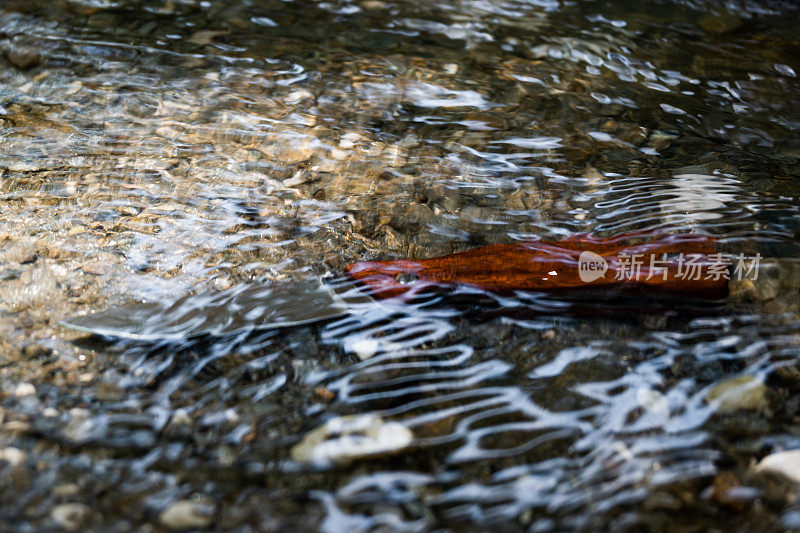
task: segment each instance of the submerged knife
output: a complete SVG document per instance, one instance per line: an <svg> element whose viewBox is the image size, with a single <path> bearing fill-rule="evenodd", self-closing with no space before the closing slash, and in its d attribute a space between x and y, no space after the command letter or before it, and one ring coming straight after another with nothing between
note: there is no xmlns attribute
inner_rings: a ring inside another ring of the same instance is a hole
<svg viewBox="0 0 800 533"><path fill-rule="evenodd" d="M64 320L61 324L71 329L102 336L143 341L177 341L204 335L223 336L249 331L296 326L343 316L348 313L348 307L338 294L318 280L275 283L271 285L241 285L222 292L186 295L173 303L149 302L134 302L96 313Z"/></svg>
<svg viewBox="0 0 800 533"><path fill-rule="evenodd" d="M559 306L557 300L538 309L542 312L572 312L585 315L593 307L602 307L609 296L633 296L646 294L678 296L685 304L709 298L724 298L728 292L727 278L711 272L715 269L716 242L713 237L695 234L657 235L650 233L631 233L608 238L598 238L583 234L558 241L542 241L487 245L467 251L424 260L402 260L352 263L346 267L347 276L367 290L357 296L382 298L399 297L401 301L421 293L464 287L497 294L521 291L550 294L564 299ZM271 285L242 285L222 292L187 295L172 303L131 303L93 314L63 320L62 325L72 329L103 336L144 341L176 341L203 335L222 336L243 332L302 325L348 315L348 305L334 289L318 280L275 283ZM693 262L694 277L681 276L680 259L685 256ZM640 262L635 270L626 265L625 258L638 258ZM574 305L567 300L576 295L591 295ZM658 262L649 262L647 258L657 258Z"/></svg>

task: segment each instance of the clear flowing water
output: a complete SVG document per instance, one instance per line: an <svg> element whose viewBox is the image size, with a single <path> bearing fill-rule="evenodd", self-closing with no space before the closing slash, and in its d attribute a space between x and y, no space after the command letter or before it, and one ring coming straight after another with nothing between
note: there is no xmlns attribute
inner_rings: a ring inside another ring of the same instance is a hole
<svg viewBox="0 0 800 533"><path fill-rule="evenodd" d="M191 500L195 527L246 530L318 528L333 531L462 529L555 530L800 527L796 486L752 469L766 453L800 447L800 297L800 164L799 8L792 2L519 0L207 1L4 1L0 15L0 387L0 523L3 529L75 528L120 529L176 525L175 501ZM437 256L487 243L643 230L712 233L724 251L764 256L757 282L736 287L724 312L591 319L524 313L526 294L471 304L355 301L348 316L313 325L167 343L109 342L65 330L58 321L138 298L168 305L187 294L339 275L350 261ZM292 460L290 450L309 432L337 416L368 413L411 429L414 441L397 452L320 469ZM749 387L715 402L732 379Z"/></svg>

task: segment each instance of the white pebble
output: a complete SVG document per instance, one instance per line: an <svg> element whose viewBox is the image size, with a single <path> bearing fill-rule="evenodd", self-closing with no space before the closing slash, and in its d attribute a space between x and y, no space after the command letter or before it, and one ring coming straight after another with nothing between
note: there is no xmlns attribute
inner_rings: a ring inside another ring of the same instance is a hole
<svg viewBox="0 0 800 533"><path fill-rule="evenodd" d="M173 414L171 422L176 425L192 426L192 419L188 412L184 408L179 408Z"/></svg>
<svg viewBox="0 0 800 533"><path fill-rule="evenodd" d="M291 449L291 456L295 461L316 464L345 463L358 458L392 453L405 449L413 442L414 436L410 429L400 422L386 422L374 414L359 415L338 417L330 420L318 428L310 432L297 444Z"/></svg>
<svg viewBox="0 0 800 533"><path fill-rule="evenodd" d="M763 458L758 464L756 468L757 471L768 472L784 476L794 482L800 483L800 450L790 450L771 454Z"/></svg>
<svg viewBox="0 0 800 533"><path fill-rule="evenodd" d="M286 104L290 105L294 105L299 103L305 100L313 99L314 95L310 92L306 90L297 90L290 93L286 96L284 100Z"/></svg>
<svg viewBox="0 0 800 533"><path fill-rule="evenodd" d="M51 519L62 528L69 531L76 531L80 529L89 515L91 511L88 506L80 503L63 503L55 506L51 512Z"/></svg>
<svg viewBox="0 0 800 533"><path fill-rule="evenodd" d="M166 527L173 530L200 529L209 527L213 519L214 511L214 505L206 501L182 500L178 500L172 504L159 515L159 521Z"/></svg>
<svg viewBox="0 0 800 533"><path fill-rule="evenodd" d="M381 346L380 340L372 339L365 339L361 338L352 340L348 339L345 340L344 347L346 351L356 354L361 361L365 360L374 356Z"/></svg>
<svg viewBox="0 0 800 533"><path fill-rule="evenodd" d="M8 463L13 467L17 466L22 463L23 463L27 456L26 452L18 448L12 447L7 447L0 450L0 461L4 461Z"/></svg>
<svg viewBox="0 0 800 533"><path fill-rule="evenodd" d="M15 397L23 397L33 395L36 393L36 389L32 384L28 383L19 383L14 392Z"/></svg>

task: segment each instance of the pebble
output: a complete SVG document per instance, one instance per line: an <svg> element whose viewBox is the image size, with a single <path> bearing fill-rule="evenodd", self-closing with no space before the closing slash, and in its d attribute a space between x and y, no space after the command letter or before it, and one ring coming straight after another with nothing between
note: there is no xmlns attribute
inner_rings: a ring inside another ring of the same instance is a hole
<svg viewBox="0 0 800 533"><path fill-rule="evenodd" d="M731 299L746 302L754 302L758 297L758 291L753 281L749 279L743 279L741 280L731 280L729 283L729 295Z"/></svg>
<svg viewBox="0 0 800 533"><path fill-rule="evenodd" d="M192 34L187 40L187 42L198 45L202 46L211 44L216 37L228 34L228 31L210 30L201 30Z"/></svg>
<svg viewBox="0 0 800 533"><path fill-rule="evenodd" d="M25 345L22 351L25 357L31 359L45 356L51 353L53 351L46 347L39 344L34 344Z"/></svg>
<svg viewBox="0 0 800 533"><path fill-rule="evenodd" d="M67 483L54 487L52 491L53 495L61 497L73 496L79 493L81 489L77 484L71 483Z"/></svg>
<svg viewBox="0 0 800 533"><path fill-rule="evenodd" d="M0 281L8 281L18 279L22 273L20 269L8 268L0 271Z"/></svg>
<svg viewBox="0 0 800 533"><path fill-rule="evenodd" d="M668 142L679 139L680 135L676 133L667 131L659 130L655 130L650 133L649 140L655 143L663 143Z"/></svg>
<svg viewBox="0 0 800 533"><path fill-rule="evenodd" d="M396 144L402 148L409 149L417 147L420 143L419 138L413 134L408 134Z"/></svg>
<svg viewBox="0 0 800 533"><path fill-rule="evenodd" d="M30 245L13 245L2 250L2 254L0 254L0 259L22 265L33 263L37 260L38 255L34 246Z"/></svg>
<svg viewBox="0 0 800 533"><path fill-rule="evenodd" d="M779 452L768 455L761 460L756 467L757 471L777 474L785 477L794 482L800 483L800 449Z"/></svg>
<svg viewBox="0 0 800 533"><path fill-rule="evenodd" d="M159 523L172 530L202 529L207 528L211 525L215 511L215 506L207 500L178 500L165 509L159 516Z"/></svg>
<svg viewBox="0 0 800 533"><path fill-rule="evenodd" d="M364 361L374 356L381 347L381 342L375 339L359 339L353 340L345 339L345 350L356 354L360 360Z"/></svg>
<svg viewBox="0 0 800 533"><path fill-rule="evenodd" d="M757 288L754 284L754 289L757 299L762 302L766 302L775 299L779 293L779 282L775 279L767 279L763 280L759 280Z"/></svg>
<svg viewBox="0 0 800 533"><path fill-rule="evenodd" d="M402 227L412 227L417 228L428 224L434 217L434 215L431 209L425 205L417 203L413 203L403 208Z"/></svg>
<svg viewBox="0 0 800 533"><path fill-rule="evenodd" d="M318 428L305 435L302 440L291 449L291 458L298 462L318 464L346 463L359 458L383 455L397 452L406 448L413 442L413 432L403 424L396 422L387 422L373 414L336 417L330 420Z"/></svg>
<svg viewBox="0 0 800 533"><path fill-rule="evenodd" d="M408 151L396 145L388 148L387 151L388 160L387 162L390 167L397 168L403 167L407 161L406 157Z"/></svg>
<svg viewBox="0 0 800 533"><path fill-rule="evenodd" d="M326 158L312 168L313 171L324 172L332 173L337 171L341 168L341 164L337 160ZM283 183L285 184L288 182L284 181ZM303 179L306 181L306 178Z"/></svg>
<svg viewBox="0 0 800 533"><path fill-rule="evenodd" d="M342 141L347 141L351 143L355 143L365 138L361 134L354 132L348 132L342 136Z"/></svg>
<svg viewBox="0 0 800 533"><path fill-rule="evenodd" d="M384 9L388 8L387 4L379 0L369 0L361 3L361 7L365 9L372 10Z"/></svg>
<svg viewBox="0 0 800 533"><path fill-rule="evenodd" d="M76 0L71 0L66 3L66 7L71 11L76 14L85 16L92 15L100 11L101 7L99 7L98 3L80 2Z"/></svg>
<svg viewBox="0 0 800 533"><path fill-rule="evenodd" d="M284 98L284 102L288 105L295 105L300 103L305 100L313 100L314 96L310 91L303 89L299 89L301 90L296 90L290 93Z"/></svg>
<svg viewBox="0 0 800 533"><path fill-rule="evenodd" d="M34 66L40 62L41 58L38 50L35 48L27 46L22 46L12 45L4 51L6 56L11 63L23 70Z"/></svg>
<svg viewBox="0 0 800 533"><path fill-rule="evenodd" d="M4 461L13 467L15 467L24 462L27 456L26 452L17 448L9 446L0 450L0 461Z"/></svg>
<svg viewBox="0 0 800 533"><path fill-rule="evenodd" d="M442 207L447 213L451 214L455 214L458 210L458 203L454 198L450 197L445 197L441 203Z"/></svg>
<svg viewBox="0 0 800 533"><path fill-rule="evenodd" d="M287 187L295 187L304 183L308 181L309 177L307 173L301 171L297 171L293 176L282 181L282 184Z"/></svg>
<svg viewBox="0 0 800 533"><path fill-rule="evenodd" d="M537 202L535 197L526 191L522 190L517 190L509 195L506 204L508 208L515 210L527 210L535 208L540 203Z"/></svg>
<svg viewBox="0 0 800 533"><path fill-rule="evenodd" d="M85 274L100 276L104 275L108 269L108 264L103 262L91 262L83 265L82 270Z"/></svg>
<svg viewBox="0 0 800 533"><path fill-rule="evenodd" d="M312 140L302 140L288 139L283 142L272 142L259 147L265 155L271 159L286 164L295 164L309 160L319 151Z"/></svg>
<svg viewBox="0 0 800 533"><path fill-rule="evenodd" d="M176 425L180 425L191 426L193 422L191 417L187 411L182 408L178 408L173 414L171 419L171 423Z"/></svg>
<svg viewBox="0 0 800 533"><path fill-rule="evenodd" d="M55 506L51 512L51 519L62 528L69 531L76 531L82 528L91 511L89 507L80 503L63 503Z"/></svg>
<svg viewBox="0 0 800 533"><path fill-rule="evenodd" d="M20 432L18 433L28 432L30 429L30 424L26 422L19 420L11 420L2 425L2 429L7 432L13 433Z"/></svg>
<svg viewBox="0 0 800 533"><path fill-rule="evenodd" d="M325 402L333 401L336 397L335 393L329 389L325 387L317 387L314 391L315 395Z"/></svg>
<svg viewBox="0 0 800 533"><path fill-rule="evenodd" d="M717 34L722 34L735 31L742 27L743 23L741 18L731 13L724 13L720 14L715 14L707 16L700 20L699 25L705 30L710 33Z"/></svg>
<svg viewBox="0 0 800 533"><path fill-rule="evenodd" d="M709 403L716 402L716 412L724 414L744 410L754 410L763 411L769 406L766 395L767 387L761 380L752 376L746 375L736 377L719 383L708 392L706 398Z"/></svg>
<svg viewBox="0 0 800 533"><path fill-rule="evenodd" d="M341 161L347 158L351 153L346 150L336 148L330 151L330 157L337 161Z"/></svg>
<svg viewBox="0 0 800 533"><path fill-rule="evenodd" d="M34 395L36 391L35 387L29 383L19 383L14 391L14 396L18 397L22 397Z"/></svg>

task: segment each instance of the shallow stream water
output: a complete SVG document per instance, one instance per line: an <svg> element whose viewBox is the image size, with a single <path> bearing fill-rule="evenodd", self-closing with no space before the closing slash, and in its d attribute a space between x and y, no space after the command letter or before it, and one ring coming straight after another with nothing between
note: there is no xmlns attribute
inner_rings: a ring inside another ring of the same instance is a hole
<svg viewBox="0 0 800 533"><path fill-rule="evenodd" d="M767 453L800 447L800 31L800 8L790 1L386 0L281 1L253 0L12 0L0 10L0 529L141 529L185 525L242 531L315 528L328 531L523 530L736 530L800 528L797 486L752 468ZM340 285L345 264L362 260L434 257L488 243L640 231L713 234L724 252L763 256L757 280L735 286L723 311L582 317L526 313L525 294L470 304L356 301L347 316L310 325L175 342L119 342L68 331L59 321L138 299L167 304L187 295L327 277ZM321 468L292 460L291 450L308 432L339 416L367 414L410 429L414 440L396 452ZM715 402L731 383L747 386Z"/></svg>

